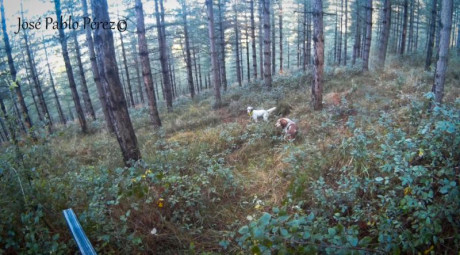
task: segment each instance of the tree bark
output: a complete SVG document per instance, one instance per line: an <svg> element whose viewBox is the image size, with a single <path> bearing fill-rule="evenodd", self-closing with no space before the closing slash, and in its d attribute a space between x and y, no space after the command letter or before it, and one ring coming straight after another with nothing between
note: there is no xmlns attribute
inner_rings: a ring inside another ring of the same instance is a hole
<svg viewBox="0 0 460 255"><path fill-rule="evenodd" d="M70 59L68 53L66 36L63 28L60 26L58 30L59 31L59 35L62 51L63 56L66 69L67 76L69 81L69 86L71 90L72 96L75 106L75 108L81 129L83 133L88 133L87 125L84 113L80 103L80 98L77 91L75 80L73 74L72 67L70 63ZM60 4L60 0L54 0L55 7L57 20L61 20L62 17Z"/></svg>
<svg viewBox="0 0 460 255"><path fill-rule="evenodd" d="M9 39L6 28L6 22L5 17L3 0L0 0L1 4L1 16L3 36L5 46L5 50L7 55L8 63L12 80L15 86L14 87L15 93L19 102L21 111L22 119L23 117L27 129L30 129L33 125L30 118L27 107L25 103L23 95L21 89L20 83L17 79L17 73L14 65L14 61L12 55L12 50L9 41Z"/></svg>
<svg viewBox="0 0 460 255"><path fill-rule="evenodd" d="M242 84L241 69L240 61L239 42L239 32L237 14L238 16L236 5L233 6L234 10L234 17L233 21L234 23L235 43L235 50L236 68L236 72L238 84L241 88Z"/></svg>
<svg viewBox="0 0 460 255"><path fill-rule="evenodd" d="M264 32L264 86L269 90L271 90L272 85L271 62L271 58L270 60L271 54L270 48L271 44L270 31L270 0L261 0L262 2L263 14L263 18L264 24L263 22Z"/></svg>
<svg viewBox="0 0 460 255"><path fill-rule="evenodd" d="M404 53L406 45L407 27L408 23L408 0L404 0L403 11L403 23L401 39L400 54L400 55L404 55Z"/></svg>
<svg viewBox="0 0 460 255"><path fill-rule="evenodd" d="M258 7L259 13L259 56L260 72L260 76L261 80L264 80L265 79L264 70L264 61L263 63L264 57L264 53L263 49L264 45L264 39L263 18L263 0L259 0L259 9Z"/></svg>
<svg viewBox="0 0 460 255"><path fill-rule="evenodd" d="M353 66L356 62L357 57L358 58L360 47L361 41L360 43L361 37L360 18L360 7L359 2L358 0L354 3L356 3L356 21L355 34L353 50L352 60L352 64Z"/></svg>
<svg viewBox="0 0 460 255"><path fill-rule="evenodd" d="M126 55L126 52L123 39L123 32L119 32L121 45L122 49L122 53L123 61L126 77L127 85L129 100L131 106L134 106L134 99L132 89L129 72Z"/></svg>
<svg viewBox="0 0 460 255"><path fill-rule="evenodd" d="M279 9L280 7L279 14L279 33L280 37L279 42L279 62L280 60L279 67L280 73L284 72L283 71L283 11L282 4L281 0L279 2Z"/></svg>
<svg viewBox="0 0 460 255"><path fill-rule="evenodd" d="M137 24L138 46L139 52L139 56L142 68L142 72L144 84L145 89L150 110L150 116L152 123L154 127L158 127L162 126L158 111L157 106L153 81L151 70L147 40L145 34L145 28L143 8L141 0L136 0L135 5Z"/></svg>
<svg viewBox="0 0 460 255"><path fill-rule="evenodd" d="M100 71L97 62L95 52L93 39L91 33L92 29L86 29L85 32L86 38L86 42L88 49L92 70L94 81L96 85L98 96L104 116L107 128L110 133L114 133L115 131L111 117L111 115L108 110L108 105L105 88L107 85L103 84L107 81L100 78ZM86 0L81 0L83 9L83 13L84 17L89 17L88 12L88 8Z"/></svg>
<svg viewBox="0 0 460 255"><path fill-rule="evenodd" d="M425 70L429 71L430 69L432 58L434 43L434 39L436 28L437 0L432 0L431 14L431 18L430 29L427 47L427 52L425 66Z"/></svg>
<svg viewBox="0 0 460 255"><path fill-rule="evenodd" d="M345 0L345 25L344 42L344 48L343 61L343 65L346 66L347 64L347 49L348 31L348 0Z"/></svg>
<svg viewBox="0 0 460 255"><path fill-rule="evenodd" d="M211 52L211 64L212 68L213 80L214 91L215 101L213 107L215 109L220 108L222 103L221 104L221 99L219 79L219 70L215 40L214 16L213 9L213 4L212 0L206 0L207 13L208 25L208 32L210 43L211 49L210 54Z"/></svg>
<svg viewBox="0 0 460 255"><path fill-rule="evenodd" d="M385 0L383 4L382 21L382 28L381 32L379 48L378 53L377 68L379 69L383 69L385 65L386 56L388 44L389 36L391 25L391 0Z"/></svg>
<svg viewBox="0 0 460 255"><path fill-rule="evenodd" d="M323 23L323 5L322 0L314 0L313 12L314 32L313 36L314 46L314 81L312 85L311 103L314 110L321 110L323 106L322 105L323 78L324 64L324 46Z"/></svg>
<svg viewBox="0 0 460 255"><path fill-rule="evenodd" d="M85 109L87 114L91 114L90 115L94 121L96 118L95 114L90 97L87 85L86 78L84 72L84 70L81 58L80 48L76 32L74 32L73 35L74 42L74 46L76 51L76 56L79 70L79 74L81 79L81 93L83 98Z"/></svg>
<svg viewBox="0 0 460 255"><path fill-rule="evenodd" d="M363 55L363 71L368 71L369 69L369 62L370 52L372 33L372 0L367 0L366 11L366 40Z"/></svg>
<svg viewBox="0 0 460 255"><path fill-rule="evenodd" d="M247 72L247 80L249 84L250 78L250 61L249 44L249 26L247 16L245 11L245 27L246 51L246 56L247 66L246 64Z"/></svg>
<svg viewBox="0 0 460 255"><path fill-rule="evenodd" d="M186 3L187 2L183 1L181 2L182 8L182 13L183 25L185 41L186 64L187 74L187 78L190 95L192 99L195 97L195 89L193 81L192 64L191 54L190 50L190 46L188 30L187 23L187 8Z"/></svg>
<svg viewBox="0 0 460 255"><path fill-rule="evenodd" d="M102 69L102 74L101 79L107 80L107 98L109 109L113 116L112 118L118 143L119 143L123 157L124 162L126 166L131 166L131 160L136 161L140 159L141 155L138 147L137 140L131 121L122 88L115 56L114 40L112 31L109 29L96 28L94 31L95 36L94 41L97 54L97 60ZM92 0L93 19L97 19L102 22L110 22L107 3L106 0Z"/></svg>
<svg viewBox="0 0 460 255"><path fill-rule="evenodd" d="M50 81L53 92L54 97L55 99L56 105L60 119L61 124L66 125L66 119L63 112L55 86L54 79L52 74L51 69L49 62L47 50L47 46L45 45L44 47L46 60L47 64L48 72L50 77Z"/></svg>
<svg viewBox="0 0 460 255"><path fill-rule="evenodd" d="M434 98L436 103L441 104L444 94L444 87L446 72L448 64L448 55L450 39L450 36L452 25L453 0L442 0L441 18L441 22L440 27L441 27L439 48L439 57L436 65L436 69L434 79L434 83L432 88L432 92L434 92L435 98Z"/></svg>
<svg viewBox="0 0 460 255"><path fill-rule="evenodd" d="M274 6L275 5L271 4L271 11L270 16L271 14L271 34L272 32L271 41L271 48L272 46L271 53L272 60L271 62L272 72L271 70L271 75L274 75L276 72L276 36L275 23Z"/></svg>
<svg viewBox="0 0 460 255"><path fill-rule="evenodd" d="M220 0L218 2L219 17L218 15L219 21L219 34L220 54L218 54L219 60L219 61L220 82L223 86L224 91L227 91L227 88L228 84L226 76L226 62L225 55L226 57L225 50L226 45L225 40L225 34L224 36L225 30L223 24L224 20L223 19L224 14L222 10L222 5L225 5L225 0L222 4Z"/></svg>
<svg viewBox="0 0 460 255"><path fill-rule="evenodd" d="M160 62L162 72L162 76L164 85L164 90L167 108L168 112L172 112L173 108L172 103L173 98L172 97L172 86L170 76L170 71L168 67L168 52L166 42L166 37L165 33L164 22L160 19L160 15L164 17L164 11L162 7L163 5L163 0L159 0L155 0L155 13L157 29L158 39L159 44ZM159 10L158 3L160 1L161 11L161 15Z"/></svg>
<svg viewBox="0 0 460 255"><path fill-rule="evenodd" d="M254 79L257 80L257 65L256 46L255 28L254 9L254 1L256 0L250 0L250 9L251 29L251 34L252 42L251 40L252 52L253 71Z"/></svg>

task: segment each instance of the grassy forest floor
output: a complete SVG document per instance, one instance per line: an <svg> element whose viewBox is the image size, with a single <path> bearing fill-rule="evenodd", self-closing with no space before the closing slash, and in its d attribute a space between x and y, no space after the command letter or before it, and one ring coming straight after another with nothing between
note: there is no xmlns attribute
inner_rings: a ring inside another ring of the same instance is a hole
<svg viewBox="0 0 460 255"><path fill-rule="evenodd" d="M97 251L102 254L263 253L275 252L296 253L407 253L445 251L448 255L459 251L460 245L459 184L460 132L460 59L450 59L444 98L445 106L429 112L427 94L432 84L432 73L424 71L417 56L403 59L392 59L384 73L363 73L351 67L326 68L324 90L325 108L321 111L313 111L309 105L311 75L288 71L275 77L273 90L268 92L256 84L248 84L242 88L232 87L223 95L224 107L215 111L211 109L213 97L210 93L201 94L193 101L186 97L177 99L173 113L160 112L164 128L155 131L150 125L147 108L130 109L143 161L125 169L116 139L106 132L102 117L91 123L91 134L81 135L76 124L60 128L50 136L43 133L38 142L22 140L19 149L24 159L18 160L14 146L3 146L0 161L0 253L68 253L77 249L60 211L72 207ZM278 107L278 113L298 121L300 133L294 142L283 141L280 130L274 127L276 116L271 116L269 122L252 123L245 112L248 105L258 108Z"/></svg>

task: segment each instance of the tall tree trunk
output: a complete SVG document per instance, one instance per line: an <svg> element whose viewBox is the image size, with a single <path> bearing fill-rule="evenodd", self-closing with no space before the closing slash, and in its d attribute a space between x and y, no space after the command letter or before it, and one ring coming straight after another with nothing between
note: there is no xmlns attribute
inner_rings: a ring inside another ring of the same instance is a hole
<svg viewBox="0 0 460 255"><path fill-rule="evenodd" d="M352 64L353 66L356 62L357 57L358 58L360 46L361 42L360 43L361 37L361 33L360 35L361 30L360 25L360 5L358 0L356 0L356 21L355 34L352 59Z"/></svg>
<svg viewBox="0 0 460 255"><path fill-rule="evenodd" d="M306 53L307 49L306 44L306 34L307 16L307 1L304 2L303 16L302 29L303 27L302 36L302 49L303 55L302 53L303 58L302 65L302 69L305 73L306 69L306 65L307 61L306 57L307 57Z"/></svg>
<svg viewBox="0 0 460 255"><path fill-rule="evenodd" d="M344 48L343 61L343 65L346 66L347 64L347 50L348 32L348 0L345 0L345 25L344 42Z"/></svg>
<svg viewBox="0 0 460 255"><path fill-rule="evenodd" d="M75 108L81 129L83 133L88 133L87 125L84 113L80 103L80 98L78 94L70 60L68 53L66 36L63 28L60 26L58 30L59 31L59 35L62 51L63 56L66 69L67 76L69 81L69 85L72 95L73 100L75 105ZM57 20L61 20L62 14L60 4L60 0L54 0L55 7Z"/></svg>
<svg viewBox="0 0 460 255"><path fill-rule="evenodd" d="M8 63L12 80L15 85L14 87L15 93L19 102L21 110L21 114L27 128L30 129L33 125L30 118L27 107L25 103L23 95L21 89L20 83L17 79L17 73L14 65L14 61L12 55L12 50L9 41L9 39L6 28L6 23L4 11L4 7L3 0L0 0L1 6L1 16L3 36L5 46L5 50L7 55Z"/></svg>
<svg viewBox="0 0 460 255"><path fill-rule="evenodd" d="M114 40L112 31L109 29L96 28L94 31L95 36L94 41L97 54L97 60L102 68L103 74L101 78L107 80L107 100L109 104L109 112L112 112L113 118L113 122L118 143L119 143L126 167L131 165L131 160L138 161L141 157L136 136L132 125L122 88L115 56ZM93 19L97 18L100 22L110 22L107 3L106 0L92 0Z"/></svg>
<svg viewBox="0 0 460 255"><path fill-rule="evenodd" d="M408 42L407 49L408 52L412 52L413 48L414 40L413 42L414 26L414 14L415 4L415 0L411 0L410 7L409 28Z"/></svg>
<svg viewBox="0 0 460 255"><path fill-rule="evenodd" d="M271 57L270 45L271 47L270 28L270 0L260 0L262 1L263 13L263 18L264 24L263 22L264 32L264 83L265 87L269 90L271 90L272 85L271 62L270 55Z"/></svg>
<svg viewBox="0 0 460 255"><path fill-rule="evenodd" d="M224 22L223 18L224 14L222 9L222 5L226 5L224 0L222 4L220 0L218 1L219 17L218 15L219 21L219 34L220 54L218 54L219 60L219 68L220 76L219 78L220 82L223 86L224 91L227 91L227 88L228 84L226 76L226 68L225 49L226 45L225 40L225 36L224 34L225 32L223 24Z"/></svg>
<svg viewBox="0 0 460 255"><path fill-rule="evenodd" d="M151 70L147 40L145 34L145 28L144 19L143 8L141 0L136 0L135 5L137 24L138 46L140 60L142 67L142 72L144 84L150 110L150 115L152 123L155 127L160 127L162 124L158 113L154 87L152 75Z"/></svg>
<svg viewBox="0 0 460 255"><path fill-rule="evenodd" d="M434 83L432 89L435 95L435 102L441 105L444 94L444 87L446 72L448 64L448 55L450 39L452 24L453 0L442 0L441 19L441 25L440 23L441 31L439 49L439 57L436 65L436 69L434 79Z"/></svg>
<svg viewBox="0 0 460 255"><path fill-rule="evenodd" d="M242 84L241 69L240 61L239 42L239 33L238 22L237 15L238 17L237 9L236 5L233 6L234 10L234 22L235 42L235 50L236 68L236 72L238 84L241 88Z"/></svg>
<svg viewBox="0 0 460 255"><path fill-rule="evenodd" d="M279 9L280 7L279 14L279 33L280 37L279 42L279 62L280 60L279 69L281 74L283 71L283 14L282 1L280 0L279 3Z"/></svg>
<svg viewBox="0 0 460 255"><path fill-rule="evenodd" d="M379 48L378 53L377 68L379 69L383 69L385 65L386 56L388 43L389 36L391 25L391 0L385 0L383 4L382 21L382 28L381 32Z"/></svg>
<svg viewBox="0 0 460 255"><path fill-rule="evenodd" d="M419 0L417 0L417 16L416 29L416 33L414 45L414 50L417 51L418 49L418 44L419 32L420 16L420 7Z"/></svg>
<svg viewBox="0 0 460 255"><path fill-rule="evenodd" d="M323 5L322 0L314 0L313 12L314 32L313 36L314 46L314 81L312 85L311 103L314 110L321 110L323 106L322 105L323 78L324 64L324 46L323 23Z"/></svg>
<svg viewBox="0 0 460 255"><path fill-rule="evenodd" d="M34 86L37 93L38 102L40 107L41 112L44 114L44 119L50 133L52 132L52 129L53 123L45 100L43 91L41 87L41 83L40 83L35 64L33 59L33 55L30 49L29 45L28 36L26 31L22 31L24 32L24 37L27 57L27 61L29 66L29 69L31 73Z"/></svg>
<svg viewBox="0 0 460 255"><path fill-rule="evenodd" d="M247 63L246 68L247 66L247 80L249 84L250 78L250 63L249 43L249 26L246 13L245 14L245 28L246 46L246 57Z"/></svg>
<svg viewBox="0 0 460 255"><path fill-rule="evenodd" d="M335 7L336 5L335 12L335 18L334 35L334 63L337 63L337 57L338 49L337 45L338 39L338 12L337 1L335 1Z"/></svg>
<svg viewBox="0 0 460 255"><path fill-rule="evenodd" d="M170 72L168 64L168 51L166 43L166 39L164 26L164 22L160 18L160 13L158 5L159 1L161 6L163 5L163 0L159 0L155 0L155 13L157 28L158 39L159 45L160 61L164 86L164 90L167 108L168 112L172 112L173 108L172 107L172 86L170 76ZM161 16L164 16L164 10L161 7L161 12Z"/></svg>
<svg viewBox="0 0 460 255"><path fill-rule="evenodd" d="M44 120L43 114L39 107L37 102L35 93L33 88L32 83L30 80L31 75L29 73L29 68L27 68L26 57L22 50L21 53L23 61L24 68L26 72L26 76L27 80L28 88L32 98L35 109L37 113L38 119L41 122L45 121Z"/></svg>
<svg viewBox="0 0 460 255"><path fill-rule="evenodd" d="M84 72L84 70L81 58L80 48L76 32L74 32L73 35L74 42L74 46L76 51L76 56L79 70L79 74L81 79L81 92L83 99L85 107L86 112L88 115L89 113L93 120L97 119L96 118L95 113L93 108L88 89L86 79Z"/></svg>
<svg viewBox="0 0 460 255"><path fill-rule="evenodd" d="M126 52L123 39L123 32L119 32L121 45L122 49L122 53L123 61L126 77L127 85L129 100L131 106L134 106L134 99L131 84L129 72L126 55Z"/></svg>
<svg viewBox="0 0 460 255"><path fill-rule="evenodd" d="M114 128L112 119L108 109L108 101L107 101L105 88L107 87L105 79L101 79L100 73L102 70L100 71L97 63L92 35L92 29L86 29L85 32L86 38L86 42L88 49L92 70L94 81L96 85L98 96L104 116L107 128L110 133L115 133L115 128ZM88 8L86 0L81 0L83 9L83 13L84 17L89 17L88 12Z"/></svg>
<svg viewBox="0 0 460 255"><path fill-rule="evenodd" d="M432 0L431 14L430 29L427 47L427 52L425 66L425 70L430 70L431 63L432 59L433 49L434 43L434 39L436 28L437 0Z"/></svg>
<svg viewBox="0 0 460 255"><path fill-rule="evenodd" d="M18 141L17 142L16 132L14 129L12 121L9 118L8 112L7 111L2 97L0 97L0 107L2 114L6 121L9 131L11 135L11 139L14 145L17 145ZM8 134L6 131L5 133L8 138ZM3 126L2 124L2 128L4 128Z"/></svg>
<svg viewBox="0 0 460 255"><path fill-rule="evenodd" d="M372 33L372 0L367 0L366 11L366 41L364 49L363 60L363 68L364 72L369 70L369 62L370 52Z"/></svg>
<svg viewBox="0 0 460 255"><path fill-rule="evenodd" d="M256 46L255 28L254 9L254 1L256 0L250 0L250 9L251 29L251 34L252 42L251 40L252 50L252 57L253 71L254 79L257 80L257 65Z"/></svg>
<svg viewBox="0 0 460 255"><path fill-rule="evenodd" d="M340 14L341 12L340 19L340 28L339 32L338 49L338 65L341 65L342 61L342 39L343 21L343 0L341 0L341 9Z"/></svg>
<svg viewBox="0 0 460 255"><path fill-rule="evenodd" d="M271 34L272 32L271 41L271 47L272 45L271 55L272 59L271 64L272 70L271 74L274 75L276 72L276 48L275 23L274 6L272 3L271 8L271 14L270 12L271 18Z"/></svg>
<svg viewBox="0 0 460 255"><path fill-rule="evenodd" d="M141 77L139 67L139 56L136 45L136 43L133 39L132 43L133 43L132 47L134 52L134 63L136 71L136 76L138 88L137 88L139 95L140 103L144 105L145 101L142 86Z"/></svg>
<svg viewBox="0 0 460 255"><path fill-rule="evenodd" d="M181 2L182 8L182 13L183 25L185 41L186 64L187 74L187 78L190 95L192 99L195 97L195 89L193 81L192 64L191 54L190 50L190 46L188 30L187 23L187 8L186 3L187 2L183 1Z"/></svg>
<svg viewBox="0 0 460 255"><path fill-rule="evenodd" d="M264 70L264 61L263 63L264 53L263 49L264 45L264 38L263 17L264 14L263 9L263 0L259 0L259 46L259 56L260 72L260 76L261 80L264 80L265 79Z"/></svg>
<svg viewBox="0 0 460 255"><path fill-rule="evenodd" d="M458 27L457 36L457 41L456 45L457 51L457 55L460 56L460 15L458 15L457 20L457 29Z"/></svg>
<svg viewBox="0 0 460 255"><path fill-rule="evenodd" d="M48 72L50 77L50 81L53 92L54 97L55 99L56 105L60 119L61 124L66 125L66 119L63 112L59 99L57 93L55 86L54 79L52 74L51 69L49 62L47 50L47 46L45 45L44 47L46 60L47 64ZM44 37L43 40L44 42Z"/></svg>
<svg viewBox="0 0 460 255"><path fill-rule="evenodd" d="M213 9L213 4L212 0L206 0L207 11L208 27L208 32L210 43L211 49L210 54L211 52L211 64L212 68L213 80L214 91L215 101L213 107L215 109L220 108L222 103L221 104L221 99L219 79L219 70L215 40L214 16Z"/></svg>
<svg viewBox="0 0 460 255"><path fill-rule="evenodd" d="M405 50L406 44L407 29L408 21L408 0L404 0L404 4L403 9L404 13L403 14L403 23L401 40L400 53L400 55L403 55Z"/></svg>
<svg viewBox="0 0 460 255"><path fill-rule="evenodd" d="M310 66L311 64L311 40L312 34L311 25L312 21L311 8L311 1L307 1L308 6L307 9L308 14L307 15L307 23L306 34L307 32L306 39L306 64Z"/></svg>

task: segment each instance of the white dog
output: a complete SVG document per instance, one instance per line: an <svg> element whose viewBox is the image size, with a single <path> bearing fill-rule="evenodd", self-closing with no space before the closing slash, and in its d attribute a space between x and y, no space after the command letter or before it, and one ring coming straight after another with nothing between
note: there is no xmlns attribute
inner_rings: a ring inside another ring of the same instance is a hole
<svg viewBox="0 0 460 255"><path fill-rule="evenodd" d="M268 118L271 113L277 108L275 107L271 108L267 110L254 110L254 108L250 106L247 107L247 112L250 117L256 122L257 122L259 117L263 117L264 121L268 121Z"/></svg>

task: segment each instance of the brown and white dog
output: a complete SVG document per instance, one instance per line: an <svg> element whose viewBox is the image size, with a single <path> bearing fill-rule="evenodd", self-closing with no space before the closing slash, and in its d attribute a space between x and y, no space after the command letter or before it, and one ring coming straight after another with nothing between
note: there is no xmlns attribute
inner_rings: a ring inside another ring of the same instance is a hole
<svg viewBox="0 0 460 255"><path fill-rule="evenodd" d="M294 140L297 134L298 128L295 122L287 118L281 118L279 119L278 119L275 125L275 126L279 128L280 126L283 130L284 136L285 139Z"/></svg>

